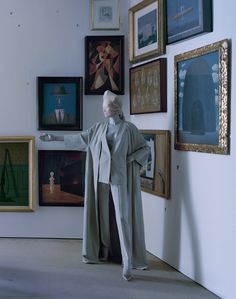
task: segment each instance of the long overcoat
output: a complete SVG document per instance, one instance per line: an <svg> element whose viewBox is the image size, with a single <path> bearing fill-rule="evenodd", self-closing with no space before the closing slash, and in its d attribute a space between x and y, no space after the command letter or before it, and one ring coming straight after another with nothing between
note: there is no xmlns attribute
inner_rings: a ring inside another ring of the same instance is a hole
<svg viewBox="0 0 236 299"><path fill-rule="evenodd" d="M121 122L116 138L114 146L110 152L107 146L104 145L108 122L98 123L88 130L79 134L69 135L65 136L65 143L67 147L87 152L86 161L85 194L83 237L83 248L82 252L84 262L93 263L100 263L99 250L100 250L99 225L98 198L97 190L99 180L105 182L110 179L116 184L120 184L127 189L128 198L124 200L130 200L130 209L132 232L132 267L142 269L147 267L146 258L142 204L141 199L140 177L139 173L140 169L146 162L149 153L149 149L145 140L135 125L126 121ZM102 163L104 163L104 167L101 167ZM109 218L107 224L109 227ZM103 156L102 162L100 157Z"/></svg>

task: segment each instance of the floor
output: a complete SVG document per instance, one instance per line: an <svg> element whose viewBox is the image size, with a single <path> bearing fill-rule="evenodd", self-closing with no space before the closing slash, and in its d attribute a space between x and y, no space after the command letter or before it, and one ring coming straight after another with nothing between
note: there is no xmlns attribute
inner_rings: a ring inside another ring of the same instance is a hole
<svg viewBox="0 0 236 299"><path fill-rule="evenodd" d="M217 299L218 297L195 283L160 260L152 255L148 254L149 269L144 271L133 270L134 279L129 282L122 279L121 275L122 267L118 264L107 263L96 265L89 265L81 262L81 240L61 239L34 239L0 238L0 299L16 298L59 299L124 299L197 299L201 298L212 299Z"/></svg>

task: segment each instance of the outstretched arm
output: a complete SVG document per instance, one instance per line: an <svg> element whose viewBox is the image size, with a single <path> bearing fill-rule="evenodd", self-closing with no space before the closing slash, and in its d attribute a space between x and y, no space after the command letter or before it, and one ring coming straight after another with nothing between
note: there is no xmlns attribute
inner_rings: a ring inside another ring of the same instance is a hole
<svg viewBox="0 0 236 299"><path fill-rule="evenodd" d="M94 126L86 131L70 135L66 135L62 136L51 134L43 133L40 137L39 136L40 140L48 142L49 141L63 141L66 147L72 149L74 149L82 151L86 151L88 146L90 142L90 140L93 134L94 130L96 130L96 125L94 125Z"/></svg>

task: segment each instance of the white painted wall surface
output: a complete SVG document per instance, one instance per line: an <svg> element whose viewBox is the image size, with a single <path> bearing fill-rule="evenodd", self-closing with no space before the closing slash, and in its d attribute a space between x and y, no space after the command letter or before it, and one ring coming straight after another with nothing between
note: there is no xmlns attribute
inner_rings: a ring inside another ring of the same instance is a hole
<svg viewBox="0 0 236 299"><path fill-rule="evenodd" d="M147 248L150 252L159 257L191 278L225 299L235 299L236 255L236 217L235 182L236 148L236 107L235 103L236 91L235 83L236 77L236 53L235 42L236 38L235 17L236 2L232 0L214 0L213 4L214 12L214 32L167 46L166 53L163 57L167 57L168 67L168 113L131 116L131 120L141 129L167 129L172 131L171 150L171 196L169 200L143 193L143 198L145 229ZM173 149L174 133L174 56L199 47L221 40L226 38L231 39L232 44L231 101L231 155L222 155L177 151ZM130 0L130 8L141 1ZM176 169L179 164L179 170Z"/></svg>
<svg viewBox="0 0 236 299"><path fill-rule="evenodd" d="M84 36L89 35L125 35L125 48L127 53L128 49L127 38L127 11L130 4L125 0L121 0L121 29L117 31L89 31L89 0L0 0L0 87L1 91L0 100L1 104L0 115L0 136L32 135L36 137L36 149L64 149L63 143L41 143L38 138L41 132L37 130L37 103L36 80L37 76L84 76ZM14 213L7 212L1 213L0 222L0 237L39 237L82 238L83 208L79 207L38 207L38 176L36 176L36 208L34 213ZM102 108L102 96L84 96L84 106L83 113L84 117L83 128L87 129L96 122L104 119ZM128 55L126 55L125 71L126 81L126 95L122 96L125 114L129 114L128 91ZM73 134L73 131L67 132L57 131L56 134Z"/></svg>

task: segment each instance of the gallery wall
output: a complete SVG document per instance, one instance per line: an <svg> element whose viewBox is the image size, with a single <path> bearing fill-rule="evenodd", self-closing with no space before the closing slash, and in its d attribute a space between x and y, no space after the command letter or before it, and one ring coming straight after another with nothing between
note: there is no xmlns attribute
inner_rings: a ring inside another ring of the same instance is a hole
<svg viewBox="0 0 236 299"><path fill-rule="evenodd" d="M125 35L125 42L126 54L128 50L127 37L127 16L128 4L126 0L121 0L121 23L120 30L112 31L90 31L89 16L89 0L0 0L0 35L1 39L0 54L0 83L1 89L0 136L35 136L36 140L35 175L35 212L1 212L0 223L0 237L46 237L69 238L82 238L83 212L83 207L53 207L38 206L38 182L37 149L65 149L63 143L42 143L38 137L43 131L38 130L37 112L38 113L36 80L37 76L84 76L85 61L84 38L87 35ZM94 95L88 96L83 96L83 130L87 129L95 123L104 119L102 108L102 95ZM123 100L124 112L128 118L129 109L128 96L128 55L125 55L125 66L126 70L125 95L121 96ZM57 135L73 134L73 131L57 131Z"/></svg>
<svg viewBox="0 0 236 299"><path fill-rule="evenodd" d="M223 155L177 151L173 148L174 110L174 56L181 53L227 38L232 40L232 57L231 66L235 65L234 44L236 33L233 27L236 4L233 0L226 0L222 6L222 0L213 0L214 30L210 33L168 46L163 57L167 57L167 112L132 116L131 121L141 129L162 129L171 131L171 195L169 200L142 192L144 213L146 243L148 251L162 259L191 278L223 298L234 299L234 281L236 265L235 253L236 249L235 235L236 231L236 207L234 185L236 159L235 122L236 109L234 100L236 91L233 83L236 75L233 66L231 73L231 155ZM84 76L84 35L125 34L126 64L125 95L122 96L125 114L129 112L128 64L127 10L140 1L134 0L121 0L121 27L120 31L98 32L89 30L89 0L0 0L0 34L1 38L0 55L0 83L1 89L0 136L13 135L27 135L36 136L36 149L65 149L62 143L42 144L37 137L41 134L37 129L37 104L36 81L37 76ZM0 223L0 237L43 237L82 238L83 208L77 207L38 207L38 199L37 166L36 168L36 207L34 212L23 213L15 212L1 212ZM84 96L84 130L103 118L101 106L102 96ZM69 134L61 131L57 134Z"/></svg>
<svg viewBox="0 0 236 299"><path fill-rule="evenodd" d="M235 298L234 281L236 262L235 256L236 246L235 237L236 229L236 206L234 184L236 157L235 153L236 147L235 120L236 108L234 99L236 95L235 83L235 46L236 32L232 24L234 23L236 3L232 0L226 0L223 6L221 0L213 0L213 32L202 35L174 44L168 45L166 49L166 54L162 56L167 58L167 92L168 96L167 113L135 115L131 115L131 121L143 129L160 129L171 130L171 195L169 200L154 196L147 193L142 193L144 211L145 231L146 241L148 250L205 287L223 298L231 299ZM231 79L231 119L230 123L231 129L231 155L223 155L180 151L174 150L174 56L224 39L230 39L232 44ZM131 0L130 8L141 1Z"/></svg>

